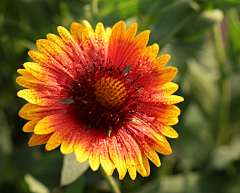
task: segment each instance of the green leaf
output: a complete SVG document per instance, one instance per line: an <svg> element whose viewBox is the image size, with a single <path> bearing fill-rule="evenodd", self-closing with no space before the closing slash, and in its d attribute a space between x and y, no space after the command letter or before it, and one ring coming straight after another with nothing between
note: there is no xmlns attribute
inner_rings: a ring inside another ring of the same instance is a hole
<svg viewBox="0 0 240 193"><path fill-rule="evenodd" d="M176 148L179 152L180 161L181 165L186 165L183 167L188 168L204 165L212 148L213 140L211 135L212 131L211 130L211 126L210 122L204 114L199 106L194 103L189 103L189 104L183 116L185 116L181 120L184 126L178 130L180 138L175 142Z"/></svg>
<svg viewBox="0 0 240 193"><path fill-rule="evenodd" d="M123 73L127 73L130 69L131 68L131 64L127 66L123 71Z"/></svg>
<svg viewBox="0 0 240 193"><path fill-rule="evenodd" d="M0 182L1 182L6 166L8 160L11 153L12 153L13 145L11 139L11 135L9 126L6 120L6 116L2 108L0 106Z"/></svg>
<svg viewBox="0 0 240 193"><path fill-rule="evenodd" d="M69 99L62 100L61 102L66 104L70 104L74 103L74 100L71 98L67 98Z"/></svg>
<svg viewBox="0 0 240 193"><path fill-rule="evenodd" d="M28 186L30 191L33 192L49 193L50 193L49 189L43 184L36 179L32 176L30 174L26 174L24 177L25 181L26 182Z"/></svg>
<svg viewBox="0 0 240 193"><path fill-rule="evenodd" d="M85 131L89 131L87 130L91 129L91 125L85 125Z"/></svg>
<svg viewBox="0 0 240 193"><path fill-rule="evenodd" d="M191 189L195 191L188 191L191 192L197 193L201 192L197 189L197 183L200 177L199 173L192 172L186 175L184 174L179 174L170 176L166 176L159 178L161 179L154 180L148 183L143 186L138 190L137 190L133 192L140 193L177 193L188 192L185 190Z"/></svg>
<svg viewBox="0 0 240 193"><path fill-rule="evenodd" d="M110 25L112 25L120 20L126 20L131 17L137 16L143 16L148 14L151 16L154 14L159 13L159 9L160 10L165 6L173 2L175 0L122 0L106 0L99 3L99 13L95 16L97 16L96 20L102 19L101 20L101 21Z"/></svg>
<svg viewBox="0 0 240 193"><path fill-rule="evenodd" d="M228 12L227 16L229 23L229 27L228 46L228 54L231 60L233 65L235 66L239 65L239 70L240 68L240 54L239 56L240 50L240 23L237 10L235 9L233 9Z"/></svg>
<svg viewBox="0 0 240 193"><path fill-rule="evenodd" d="M225 11L227 11L227 10L240 5L240 1L238 0L211 0L211 2L213 5L213 6L221 9Z"/></svg>
<svg viewBox="0 0 240 193"><path fill-rule="evenodd" d="M63 193L84 193L84 189L85 181L84 176L82 176L80 177L71 184L68 186L67 187L64 191Z"/></svg>
<svg viewBox="0 0 240 193"><path fill-rule="evenodd" d="M151 27L151 31L152 31L150 38L150 44L156 42L160 43L160 47L164 45L167 42L184 26L191 20L193 16L195 16L198 12L200 8L199 5L192 1L181 0L173 3L163 12L157 21L155 25Z"/></svg>
<svg viewBox="0 0 240 193"><path fill-rule="evenodd" d="M230 144L231 145L224 145L217 147L217 148L214 152L212 157L213 157L212 163L214 167L214 168L219 169L224 169L229 166L229 165L235 161L240 160L240 149L239 151L240 143L240 136L235 136Z"/></svg>
<svg viewBox="0 0 240 193"><path fill-rule="evenodd" d="M195 40L201 37L207 33L214 25L214 24L222 21L224 16L223 12L219 9L214 9L216 10L208 10L203 12L198 16L192 20L186 25L185 25L177 35L179 37L184 38L184 40Z"/></svg>
<svg viewBox="0 0 240 193"><path fill-rule="evenodd" d="M220 96L220 91L218 87L218 85L214 80L212 74L213 76L213 74L201 65L194 59L189 59L187 62L189 71L187 75L187 78L190 82L192 89L193 94L195 95L206 112L210 115L214 115L217 111L217 105L219 104Z"/></svg>
<svg viewBox="0 0 240 193"><path fill-rule="evenodd" d="M61 174L61 186L64 186L70 184L76 180L78 178L88 169L89 165L88 160L83 163L78 163L77 161L74 153L72 153L70 154L64 155L63 164L63 166Z"/></svg>

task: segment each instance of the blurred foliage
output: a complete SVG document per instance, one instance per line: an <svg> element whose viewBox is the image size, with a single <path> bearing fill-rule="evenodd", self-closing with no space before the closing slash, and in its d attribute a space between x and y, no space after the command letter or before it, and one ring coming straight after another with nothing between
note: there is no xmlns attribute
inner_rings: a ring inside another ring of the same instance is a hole
<svg viewBox="0 0 240 193"><path fill-rule="evenodd" d="M27 147L27 142L31 136L21 131L25 121L19 118L17 113L25 101L16 97L16 92L21 89L15 82L17 75L16 71L26 61L30 60L27 54L29 49L36 49L35 40L44 38L47 33L57 33L57 26L62 25L69 29L71 22L75 21L81 23L83 19L87 19L94 27L99 20L106 26L111 26L120 20L124 20L128 27L132 22L137 22L139 26L139 31L151 29L149 45L155 42L161 46L160 54L169 53L172 57L168 65L175 66L180 70L174 81L181 85L177 93L185 98L184 102L178 105L182 111L179 124L173 127L179 132L180 136L177 140L169 139L174 153L169 156L160 155L162 162L162 167L157 169L151 162L151 175L147 178L142 178L139 174L134 182L127 176L121 181L117 180L123 192L150 193L162 192L187 193L202 193L206 192L219 193L235 193L240 192L240 56L240 0L234 0L95 0L0 0L0 6L0 192L18 192L22 193L37 192L69 193L78 192L109 192L110 190L99 171L93 173L89 168L81 177L75 176L68 183L63 181L64 175L70 175L62 171L63 156L58 149L51 152L44 152L44 146L32 147ZM118 178L116 170L113 177ZM62 173L62 181L60 185L61 171Z"/></svg>

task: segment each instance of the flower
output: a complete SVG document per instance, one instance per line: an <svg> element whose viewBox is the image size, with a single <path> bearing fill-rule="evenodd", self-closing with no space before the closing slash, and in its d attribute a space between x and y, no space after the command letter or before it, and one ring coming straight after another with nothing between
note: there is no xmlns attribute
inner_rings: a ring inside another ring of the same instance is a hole
<svg viewBox="0 0 240 193"><path fill-rule="evenodd" d="M28 54L37 63L29 62L23 63L24 69L19 69L18 73L22 75L16 79L18 84L27 88L18 92L18 96L29 102L19 112L20 117L29 120L23 127L23 132L34 132L29 142L29 146L46 144L45 149L49 151L54 149L61 145L60 150L63 154L75 153L77 161L81 163L89 159L89 166L95 171L101 165L107 174L111 175L116 167L119 174L119 179L123 179L128 170L131 179L136 179L136 171L145 177L150 175L149 158L157 167L161 165L157 152L164 154L171 154L172 150L165 136L172 138L178 138L177 132L169 126L178 123L179 108L173 105L182 101L183 97L172 95L178 88L177 84L170 82L176 75L177 69L173 67L164 67L171 57L167 54L157 57L159 49L157 43L147 47L150 31L144 31L135 37L137 30L137 24L132 24L127 30L124 22L120 21L111 28L105 28L101 22L97 24L95 32L87 21L83 21L83 25L76 23L72 23L70 32L61 26L57 28L61 37L53 34L47 34L47 39L38 40L36 44L39 52L31 50Z"/></svg>

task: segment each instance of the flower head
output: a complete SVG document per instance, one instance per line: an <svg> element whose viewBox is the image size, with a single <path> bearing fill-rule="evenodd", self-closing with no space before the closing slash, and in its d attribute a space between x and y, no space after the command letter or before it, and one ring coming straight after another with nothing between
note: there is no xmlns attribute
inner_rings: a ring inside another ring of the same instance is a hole
<svg viewBox="0 0 240 193"><path fill-rule="evenodd" d="M18 92L18 96L29 102L20 110L19 115L23 118L29 120L23 127L23 132L34 132L29 142L29 146L41 145L46 143L45 149L49 151L61 145L60 149L63 154L68 154L74 151L78 162L83 162L89 159L90 166L95 172L101 164L106 173L111 175L116 167L119 174L119 178L123 179L127 171L132 179L136 179L136 170L143 176L150 176L149 158L157 167L161 165L157 152L164 154L171 154L172 150L165 136L172 138L178 138L177 132L169 126L177 123L180 110L174 104L181 102L183 97L172 95L178 88L177 84L170 82L176 75L177 69L173 67L164 67L170 58L169 54L157 57L159 49L157 44L146 47L149 39L149 31L145 31L136 36L137 24L132 24L126 32L125 22L120 21L111 28L105 28L101 22L97 24L95 32L87 21L83 21L83 25L72 23L70 31L62 27L58 27L59 36L52 34L47 34L47 40L43 39L37 41L37 47L39 51L29 51L29 56L37 63L29 62L23 64L24 68L17 71L23 76L18 77L16 81L20 85L27 88Z"/></svg>

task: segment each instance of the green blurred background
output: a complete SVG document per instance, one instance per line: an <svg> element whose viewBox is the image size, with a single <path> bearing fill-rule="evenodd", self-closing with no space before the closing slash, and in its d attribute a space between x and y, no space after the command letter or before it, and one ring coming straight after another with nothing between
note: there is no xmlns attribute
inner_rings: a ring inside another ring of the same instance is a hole
<svg viewBox="0 0 240 193"><path fill-rule="evenodd" d="M74 170L72 166L77 163L72 156L63 156L58 149L45 153L44 146L28 147L27 142L32 134L22 133L22 127L26 121L19 118L18 111L26 102L16 96L16 92L22 88L15 83L15 79L18 75L16 71L25 62L30 60L27 54L29 49L36 49L35 43L37 39L43 39L47 33L57 33L56 27L60 25L69 29L71 22L75 21L81 23L86 18L94 27L98 21L109 27L120 20L124 20L128 28L135 21L139 26L139 32L147 29L151 30L149 45L157 42L160 46L160 54L169 54L173 57L168 64L178 68L179 72L174 81L181 85L176 94L184 96L185 101L178 105L182 111L179 124L173 127L181 134L178 139L169 139L174 154L167 156L160 155L162 165L159 169L151 163L151 175L147 178L143 178L138 174L137 179L133 182L128 175L123 180L119 182L117 171L113 175L123 192L140 193L240 193L240 24L239 20L240 6L240 0L98 0L0 0L0 6L0 193L8 193L51 192L55 193L98 192L102 193L110 191L109 187L99 171L95 172L89 169L84 173L88 166L86 162Z"/></svg>

